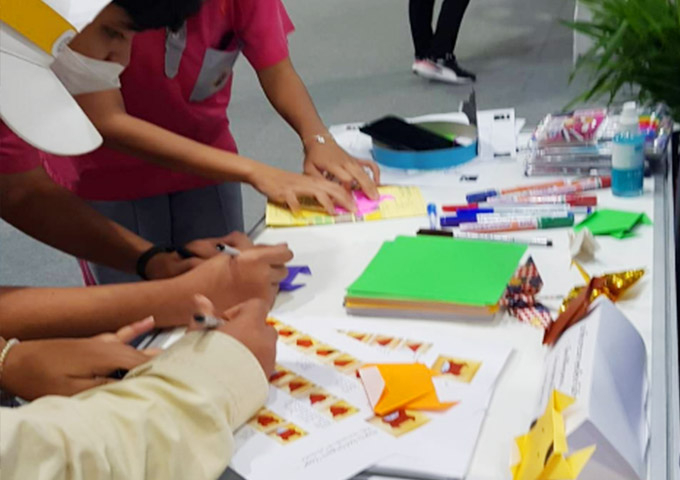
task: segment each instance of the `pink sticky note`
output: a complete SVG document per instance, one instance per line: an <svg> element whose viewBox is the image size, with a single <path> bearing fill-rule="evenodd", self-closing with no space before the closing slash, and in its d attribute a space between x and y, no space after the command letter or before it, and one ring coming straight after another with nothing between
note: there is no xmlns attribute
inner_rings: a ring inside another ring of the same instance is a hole
<svg viewBox="0 0 680 480"><path fill-rule="evenodd" d="M386 200L394 200L393 195L380 195L379 200L372 200L365 195L363 191L354 191L353 194L357 208L356 214L362 216L376 211L381 203ZM336 206L336 213L341 214L349 213L348 211L342 207Z"/></svg>

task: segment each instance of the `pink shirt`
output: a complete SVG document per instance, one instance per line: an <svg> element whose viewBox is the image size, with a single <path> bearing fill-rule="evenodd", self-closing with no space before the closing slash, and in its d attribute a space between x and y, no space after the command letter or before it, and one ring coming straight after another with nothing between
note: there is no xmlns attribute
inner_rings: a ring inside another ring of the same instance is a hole
<svg viewBox="0 0 680 480"><path fill-rule="evenodd" d="M25 172L32 170L40 166L42 162L42 153L38 150L22 140L16 135L0 120L0 174L13 174Z"/></svg>
<svg viewBox="0 0 680 480"><path fill-rule="evenodd" d="M288 57L287 35L294 29L281 0L207 0L200 12L189 20L178 34L166 34L165 29L139 33L133 41L130 64L121 77L122 93L128 113L196 141L232 152L238 151L230 131L226 111L231 97L232 67L241 51L257 71L278 63ZM47 160L50 173L61 184L87 200L131 200L211 185L216 183L194 175L176 172L110 149L103 147L88 155L70 158L51 157Z"/></svg>

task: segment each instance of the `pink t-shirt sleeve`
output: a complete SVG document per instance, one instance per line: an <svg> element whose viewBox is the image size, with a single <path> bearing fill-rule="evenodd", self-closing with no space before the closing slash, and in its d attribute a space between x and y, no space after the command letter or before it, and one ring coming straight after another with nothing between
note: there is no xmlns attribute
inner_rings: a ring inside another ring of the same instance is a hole
<svg viewBox="0 0 680 480"><path fill-rule="evenodd" d="M243 53L255 70L260 70L275 65L289 56L287 35L294 31L294 26L284 6L280 0L232 0L236 6L235 28L237 36L241 43Z"/></svg>
<svg viewBox="0 0 680 480"><path fill-rule="evenodd" d="M25 172L32 170L38 167L42 164L42 157L40 151L22 140L11 131L4 123L0 121L0 174L13 174Z"/></svg>

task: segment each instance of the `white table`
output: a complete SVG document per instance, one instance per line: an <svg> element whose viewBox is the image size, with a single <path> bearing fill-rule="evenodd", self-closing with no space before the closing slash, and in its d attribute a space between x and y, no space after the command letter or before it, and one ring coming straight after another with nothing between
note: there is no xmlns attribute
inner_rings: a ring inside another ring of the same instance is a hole
<svg viewBox="0 0 680 480"><path fill-rule="evenodd" d="M646 267L648 273L618 306L637 327L645 341L649 358L651 438L649 458L649 478L656 480L677 479L680 426L678 407L678 337L675 304L674 247L671 185L661 165L653 178L645 180L645 196L633 199L614 198L609 190L599 192L599 206L644 212L655 222L653 227L639 227L637 237L625 240L597 237L601 247L594 261L584 263L585 269L594 274ZM374 318L365 318L367 329L380 327L391 322L407 323L418 331L434 332L443 336L460 336L508 343L516 351L500 380L478 443L468 478L478 480L509 478L509 457L513 439L527 430L535 414L542 374L542 332L506 316L493 324ZM346 286L356 279L384 241L399 235L413 235L420 227L427 227L427 219L423 217L365 223L280 229L259 229L254 236L258 243L287 242L295 253L293 264L309 265L313 273L305 288L292 293L281 294L273 311L318 317L319 322L330 322L329 318L338 319L332 327L342 327L342 319L347 317L342 304ZM426 201L438 203L464 203L466 193L485 189L548 181L545 177L531 179L523 176L521 164L513 160L488 162L475 161L437 176L425 175L410 178L421 187ZM549 236L555 241L553 248L529 247L545 283L542 296L562 296L583 280L571 266L568 250L568 228L517 234ZM479 175L478 181L473 183L459 181L462 173Z"/></svg>

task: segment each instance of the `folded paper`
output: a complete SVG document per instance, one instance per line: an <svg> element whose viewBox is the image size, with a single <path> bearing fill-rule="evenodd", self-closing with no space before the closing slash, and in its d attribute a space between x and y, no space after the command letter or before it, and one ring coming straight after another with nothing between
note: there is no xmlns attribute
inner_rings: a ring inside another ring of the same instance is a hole
<svg viewBox="0 0 680 480"><path fill-rule="evenodd" d="M560 308L560 314L553 324L546 331L543 343L552 346L567 329L582 319L587 314L590 304L601 295L607 296L614 303L645 274L643 269L607 274L597 277L591 278L581 265L574 261L573 264L577 267L587 284L584 286L576 287L570 291Z"/></svg>
<svg viewBox="0 0 680 480"><path fill-rule="evenodd" d="M311 269L307 266L288 266L288 274L286 278L280 282L279 287L279 291L292 291L296 290L305 286L305 284L296 284L294 283L298 275L302 274L307 275L311 275Z"/></svg>
<svg viewBox="0 0 680 480"><path fill-rule="evenodd" d="M585 260L592 259L599 248L599 246L592 233L588 228L584 228L579 231L574 233L570 232L569 237L570 252L572 260L577 259Z"/></svg>
<svg viewBox="0 0 680 480"><path fill-rule="evenodd" d="M548 328L553 320L552 316L548 308L536 300L536 296L542 288L543 281L533 260L530 256L526 263L518 268L508 285L500 304L508 309L508 313L523 322L537 327Z"/></svg>
<svg viewBox="0 0 680 480"><path fill-rule="evenodd" d="M543 415L537 420L528 433L515 439L519 455L519 461L511 467L513 480L569 480L576 479L596 449L594 445L577 451L567 457L568 448L564 424L563 411L574 402L573 398L554 390L549 400Z"/></svg>
<svg viewBox="0 0 680 480"><path fill-rule="evenodd" d="M634 235L633 230L639 225L650 225L653 223L646 214L637 212L631 212L607 209L603 209L593 213L575 227L574 230L578 232L584 228L588 228L593 235L608 235L620 239L628 238Z"/></svg>
<svg viewBox="0 0 680 480"><path fill-rule="evenodd" d="M367 365L358 370L358 375L361 380L372 408L379 417L399 409L420 410L445 410L456 404L440 402L435 389L432 379L434 372L422 364L418 363L411 364L385 364Z"/></svg>

